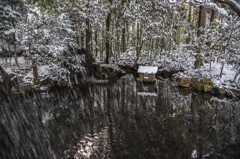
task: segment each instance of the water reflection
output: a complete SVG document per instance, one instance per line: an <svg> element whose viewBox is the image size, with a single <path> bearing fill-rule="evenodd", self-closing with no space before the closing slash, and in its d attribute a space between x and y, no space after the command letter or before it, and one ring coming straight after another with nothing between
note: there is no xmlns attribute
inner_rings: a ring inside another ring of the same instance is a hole
<svg viewBox="0 0 240 159"><path fill-rule="evenodd" d="M0 122L1 134L0 141L1 147L0 152L2 158L74 158L78 159L85 158L147 158L164 158L175 159L179 158L183 159L192 158L239 158L240 128L240 105L238 101L220 100L207 94L198 93L176 88L170 81L157 81L156 85L151 86L136 82L134 77L130 76L126 76L120 80L107 85L86 85L73 90L62 90L46 93L12 97L7 100L1 99L2 102L0 108L1 113Z"/></svg>

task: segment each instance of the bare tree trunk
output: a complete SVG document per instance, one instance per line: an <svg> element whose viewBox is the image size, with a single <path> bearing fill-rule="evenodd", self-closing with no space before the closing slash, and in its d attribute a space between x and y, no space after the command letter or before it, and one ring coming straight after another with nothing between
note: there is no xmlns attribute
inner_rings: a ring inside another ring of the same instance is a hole
<svg viewBox="0 0 240 159"><path fill-rule="evenodd" d="M16 66L19 67L18 63L17 54L16 44L16 40L15 33L13 35L13 39L14 53ZM12 10L14 10L13 3L15 2L11 1L11 6ZM12 26L15 27L15 23L13 19L12 20Z"/></svg>
<svg viewBox="0 0 240 159"><path fill-rule="evenodd" d="M34 81L34 85L37 85L39 83L38 76L38 69L36 64L34 62L33 67L33 75Z"/></svg>
<svg viewBox="0 0 240 159"><path fill-rule="evenodd" d="M90 42L91 38L90 26L90 22L88 18L86 20L87 29L86 30L86 49L88 52L92 51L90 50L91 48Z"/></svg>
<svg viewBox="0 0 240 159"><path fill-rule="evenodd" d="M84 48L84 34L85 33L81 32L81 48Z"/></svg>
<svg viewBox="0 0 240 159"><path fill-rule="evenodd" d="M220 79L221 79L224 67L224 63L222 63L222 65L220 75Z"/></svg>
<svg viewBox="0 0 240 159"><path fill-rule="evenodd" d="M127 32L126 36L127 34L126 41L127 39L126 43L126 47L128 47L129 41L129 25L126 21L125 23L126 27L126 34Z"/></svg>
<svg viewBox="0 0 240 159"><path fill-rule="evenodd" d="M92 46L91 48L91 27L89 17L89 12L91 11L87 10L87 14L86 23L87 26L86 31L86 58L85 56L86 60L86 63L91 65L94 60L91 50ZM89 0L88 3L86 6L87 9L89 9Z"/></svg>
<svg viewBox="0 0 240 159"><path fill-rule="evenodd" d="M106 56L105 63L108 64L109 64L110 47L110 29L111 15L111 8L110 8L107 16L106 23ZM112 5L112 0L109 0L110 5Z"/></svg>
<svg viewBox="0 0 240 159"><path fill-rule="evenodd" d="M191 23L192 17L192 5L189 5L188 19L188 22ZM186 40L186 43L189 44L190 44L191 40L191 35L189 34Z"/></svg>
<svg viewBox="0 0 240 159"><path fill-rule="evenodd" d="M91 48L91 52L92 54L94 50L93 49L93 37L91 25L90 26L90 44Z"/></svg>
<svg viewBox="0 0 240 159"><path fill-rule="evenodd" d="M197 37L201 37L199 36L204 35L204 30L206 22L206 8L202 6L200 6L199 13L198 26ZM203 63L203 61L200 56L201 48L201 46L198 46L197 50L198 54L196 58L195 65L194 63L195 67L196 68L198 68L198 70ZM203 39L201 39L201 43L203 43Z"/></svg>
<svg viewBox="0 0 240 159"><path fill-rule="evenodd" d="M211 50L210 57L210 72L212 68L212 54L213 54Z"/></svg>
<svg viewBox="0 0 240 159"><path fill-rule="evenodd" d="M140 26L138 22L137 25L137 37L136 41L137 39L136 51L136 55L137 57L139 52L140 38Z"/></svg>
<svg viewBox="0 0 240 159"><path fill-rule="evenodd" d="M139 59L142 48L144 41L142 41L141 45L138 49L137 57L133 65L133 68L135 68L137 64L138 60Z"/></svg>
<svg viewBox="0 0 240 159"><path fill-rule="evenodd" d="M14 53L16 66L19 67L17 54L16 43L16 41L14 41Z"/></svg>
<svg viewBox="0 0 240 159"><path fill-rule="evenodd" d="M114 54L115 50L114 52L115 42L117 40L110 40L110 57L113 57L114 55ZM112 25L113 27L111 28L111 32L114 36L114 26L115 26L114 13L113 15L112 18L113 16ZM115 37L116 37L116 36L115 35Z"/></svg>
<svg viewBox="0 0 240 159"><path fill-rule="evenodd" d="M98 54L98 29L96 28L97 26L95 28L95 55L97 58Z"/></svg>
<svg viewBox="0 0 240 159"><path fill-rule="evenodd" d="M212 25L212 24L217 17L218 13L216 10L212 10L210 22L210 25ZM216 5L220 4L215 0L214 3L216 3Z"/></svg>
<svg viewBox="0 0 240 159"><path fill-rule="evenodd" d="M132 39L132 43L131 47L135 47L136 43L135 36L135 22L132 26L132 30L131 35Z"/></svg>
<svg viewBox="0 0 240 159"><path fill-rule="evenodd" d="M199 37L204 34L204 30L206 22L206 8L202 6L200 6L199 16L198 25L198 29L197 36Z"/></svg>
<svg viewBox="0 0 240 159"><path fill-rule="evenodd" d="M9 59L9 63L11 67L11 54L10 45L8 43L8 49Z"/></svg>
<svg viewBox="0 0 240 159"><path fill-rule="evenodd" d="M115 56L116 56L116 60L118 63L118 60L120 56L120 51L119 42L120 44L119 40L120 40L118 31L116 31L117 40L116 45L116 52L117 52Z"/></svg>
<svg viewBox="0 0 240 159"><path fill-rule="evenodd" d="M212 24L216 18L218 14L218 12L214 10L212 10L210 21L210 26L212 26ZM211 46L211 42L209 42L211 41L207 42L207 46ZM215 2L217 6L218 4L219 3L215 0L214 2Z"/></svg>
<svg viewBox="0 0 240 159"><path fill-rule="evenodd" d="M122 33L122 52L125 52L125 22L124 25Z"/></svg>
<svg viewBox="0 0 240 159"><path fill-rule="evenodd" d="M101 49L101 53L100 57L103 58L103 54L105 46L104 48L105 37L104 34L104 29L102 29L102 40Z"/></svg>

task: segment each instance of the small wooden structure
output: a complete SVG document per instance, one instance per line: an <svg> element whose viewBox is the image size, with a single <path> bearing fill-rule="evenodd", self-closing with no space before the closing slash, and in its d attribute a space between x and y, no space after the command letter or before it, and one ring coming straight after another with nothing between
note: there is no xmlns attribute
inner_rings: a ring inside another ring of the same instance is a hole
<svg viewBox="0 0 240 159"><path fill-rule="evenodd" d="M155 82L155 76L158 70L158 67L156 66L139 66L138 70L139 78L141 81L150 82Z"/></svg>
<svg viewBox="0 0 240 159"><path fill-rule="evenodd" d="M156 98L157 94L157 89L155 84L149 83L145 83L138 81L137 80L136 86L137 94L140 96L155 96Z"/></svg>

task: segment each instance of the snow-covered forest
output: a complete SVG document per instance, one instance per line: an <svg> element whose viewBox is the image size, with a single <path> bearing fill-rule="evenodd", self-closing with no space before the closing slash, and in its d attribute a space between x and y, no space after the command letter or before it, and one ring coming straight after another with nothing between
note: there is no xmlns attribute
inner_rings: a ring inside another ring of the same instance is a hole
<svg viewBox="0 0 240 159"><path fill-rule="evenodd" d="M0 52L1 80L4 80L17 78L19 84L34 87L39 87L43 82L49 81L66 85L71 85L71 74L81 73L82 74L87 73L88 65L93 63L106 64L112 64L108 67L124 67L128 66L136 69L140 65L151 65L158 66L159 71L167 71L173 74L172 79L176 81L183 77L192 78L210 78L215 87L230 89L239 89L240 83L240 2L236 0L189 0L185 1L179 0L69 0L5 0L0 2Z"/></svg>
<svg viewBox="0 0 240 159"><path fill-rule="evenodd" d="M0 159L141 159L236 159L240 157L240 0L0 0Z"/></svg>

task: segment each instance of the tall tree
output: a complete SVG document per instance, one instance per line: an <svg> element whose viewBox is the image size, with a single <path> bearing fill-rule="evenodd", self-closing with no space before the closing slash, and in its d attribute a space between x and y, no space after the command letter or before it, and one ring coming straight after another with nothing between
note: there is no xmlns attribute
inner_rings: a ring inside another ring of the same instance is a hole
<svg viewBox="0 0 240 159"><path fill-rule="evenodd" d="M210 21L210 25L212 25L212 24L217 17L218 13L217 11L213 9L211 15ZM220 4L215 0L214 3L216 3L216 5Z"/></svg>
<svg viewBox="0 0 240 159"><path fill-rule="evenodd" d="M189 4L188 15L188 23L190 24L192 20L192 5ZM189 44L190 44L191 40L191 34L189 34L186 40L186 43Z"/></svg>
<svg viewBox="0 0 240 159"><path fill-rule="evenodd" d="M86 30L86 49L89 53L90 51L91 45L90 44L91 40L91 36L90 23L89 15L90 13L89 4L89 0L88 1L88 3L86 5L87 10L86 17L87 15L86 20L86 27L87 25Z"/></svg>
<svg viewBox="0 0 240 159"><path fill-rule="evenodd" d="M197 36L199 37L204 34L204 30L206 22L206 8L204 6L200 6L199 13L198 25L198 29Z"/></svg>
<svg viewBox="0 0 240 159"><path fill-rule="evenodd" d="M109 10L106 21L106 59L105 61L107 65L109 62L110 48L110 30L111 16L111 10L112 0L109 0L109 4L110 4Z"/></svg>

